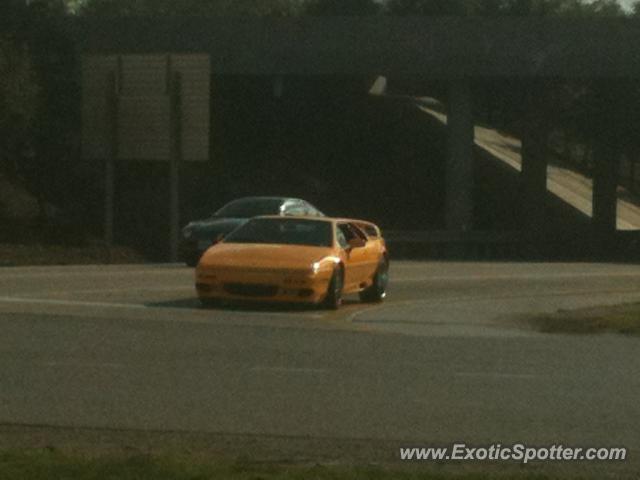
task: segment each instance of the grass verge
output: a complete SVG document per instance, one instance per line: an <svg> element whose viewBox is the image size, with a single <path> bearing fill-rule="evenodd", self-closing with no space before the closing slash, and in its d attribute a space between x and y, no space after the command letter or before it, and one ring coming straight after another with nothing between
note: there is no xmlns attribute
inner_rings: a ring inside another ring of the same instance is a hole
<svg viewBox="0 0 640 480"><path fill-rule="evenodd" d="M562 310L552 314L536 316L530 319L530 323L536 330L547 333L587 334L610 333L615 333L627 335L640 336L640 304L626 304L616 306L589 308L568 311Z"/></svg>
<svg viewBox="0 0 640 480"><path fill-rule="evenodd" d="M55 450L0 451L0 480L48 480L53 479L76 480L96 480L100 479L129 480L311 480L481 480L489 479L516 480L550 480L557 478L537 473L484 474L480 473L458 474L398 470L380 467L325 466L318 465L308 466L266 463L258 463L240 460L233 462L217 462L200 458L136 455L132 456L116 455L94 457L77 455L67 455Z"/></svg>

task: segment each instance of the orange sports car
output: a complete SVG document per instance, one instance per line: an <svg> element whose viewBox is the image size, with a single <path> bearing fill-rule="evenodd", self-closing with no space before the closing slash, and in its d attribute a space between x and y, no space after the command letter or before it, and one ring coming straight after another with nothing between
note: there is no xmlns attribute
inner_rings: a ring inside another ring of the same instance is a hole
<svg viewBox="0 0 640 480"><path fill-rule="evenodd" d="M340 306L343 294L358 292L362 301L373 302L381 301L385 296L388 279L388 257L385 242L378 227L367 221L318 217L297 217L261 216L252 219L228 235L219 243L207 249L196 267L196 288L199 299L205 305L218 303L222 300L255 300L321 304L334 310Z"/></svg>

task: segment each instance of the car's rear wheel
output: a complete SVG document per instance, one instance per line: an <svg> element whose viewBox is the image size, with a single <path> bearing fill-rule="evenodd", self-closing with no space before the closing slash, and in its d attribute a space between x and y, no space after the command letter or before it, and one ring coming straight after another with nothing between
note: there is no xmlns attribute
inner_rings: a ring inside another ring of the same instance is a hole
<svg viewBox="0 0 640 480"><path fill-rule="evenodd" d="M336 267L330 280L326 296L322 305L326 308L335 310L339 308L342 303L342 294L344 282L344 273L341 266Z"/></svg>
<svg viewBox="0 0 640 480"><path fill-rule="evenodd" d="M380 262L373 278L371 286L365 289L359 293L360 300L364 302L380 302L385 298L388 281L388 269L389 267L387 258L383 258Z"/></svg>

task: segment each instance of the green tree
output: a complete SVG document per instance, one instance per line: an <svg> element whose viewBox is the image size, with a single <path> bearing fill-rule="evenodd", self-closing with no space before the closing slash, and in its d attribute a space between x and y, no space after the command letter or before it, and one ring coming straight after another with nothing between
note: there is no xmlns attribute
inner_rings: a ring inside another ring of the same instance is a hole
<svg viewBox="0 0 640 480"><path fill-rule="evenodd" d="M626 15L625 11L617 0L596 0L592 2L584 5L583 8L585 13L591 15L603 17L606 16L622 16Z"/></svg>
<svg viewBox="0 0 640 480"><path fill-rule="evenodd" d="M113 15L249 15L272 16L289 16L294 15L300 10L300 0L84 0L77 10L79 14L86 15L106 16Z"/></svg>
<svg viewBox="0 0 640 480"><path fill-rule="evenodd" d="M344 15L348 16L367 15L378 14L381 10L381 4L374 0L309 0L304 4L303 13L311 15Z"/></svg>
<svg viewBox="0 0 640 480"><path fill-rule="evenodd" d="M617 0L597 0L590 2L582 0L388 0L387 5L388 13L402 15L445 15L468 16L474 15L491 16L503 15L518 16L555 16L594 15L601 16L624 15L624 10Z"/></svg>
<svg viewBox="0 0 640 480"><path fill-rule="evenodd" d="M504 9L504 0L476 0L474 7L474 13L484 16L493 16L502 14Z"/></svg>
<svg viewBox="0 0 640 480"><path fill-rule="evenodd" d="M547 16L560 14L565 10L568 3L574 4L576 2L569 2L562 0L506 0L504 7L505 12L510 15L525 16Z"/></svg>
<svg viewBox="0 0 640 480"><path fill-rule="evenodd" d="M388 12L395 15L427 15L431 16L442 15L467 15L472 13L475 2L464 0L389 0L387 7Z"/></svg>
<svg viewBox="0 0 640 480"><path fill-rule="evenodd" d="M4 172L15 173L18 169L21 155L31 147L32 130L35 123L38 109L39 88L30 53L26 45L8 37L0 37L0 167Z"/></svg>
<svg viewBox="0 0 640 480"><path fill-rule="evenodd" d="M0 28L7 30L10 25L15 25L19 20L23 18L25 13L26 13L27 7L25 2L20 0L5 0L0 3L0 16L3 20L0 24Z"/></svg>

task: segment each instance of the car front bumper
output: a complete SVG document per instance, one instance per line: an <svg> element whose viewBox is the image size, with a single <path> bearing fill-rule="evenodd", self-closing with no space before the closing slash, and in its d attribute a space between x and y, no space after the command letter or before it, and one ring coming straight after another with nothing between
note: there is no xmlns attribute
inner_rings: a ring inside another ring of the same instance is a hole
<svg viewBox="0 0 640 480"><path fill-rule="evenodd" d="M209 272L197 271L195 284L197 295L201 300L218 299L245 301L296 303L319 303L325 298L331 277L331 272L320 272L314 275L290 275L266 271L262 272Z"/></svg>

